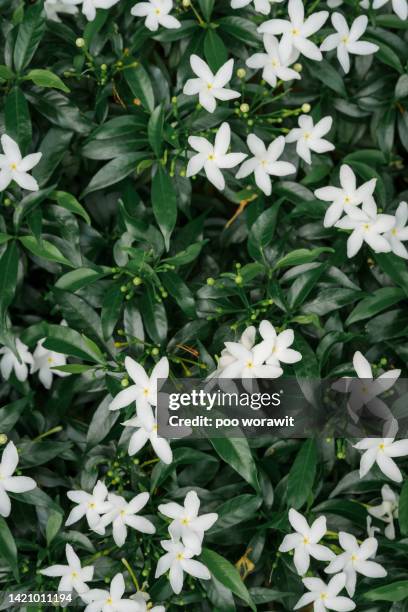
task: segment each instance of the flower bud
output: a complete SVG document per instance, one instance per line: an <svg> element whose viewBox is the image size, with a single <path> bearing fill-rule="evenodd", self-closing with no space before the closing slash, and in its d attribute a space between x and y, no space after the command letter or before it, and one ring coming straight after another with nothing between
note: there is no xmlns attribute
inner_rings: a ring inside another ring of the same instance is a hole
<svg viewBox="0 0 408 612"><path fill-rule="evenodd" d="M211 277L210 277L208 278L207 279L207 285L212 286L215 284L215 279Z"/></svg>
<svg viewBox="0 0 408 612"><path fill-rule="evenodd" d="M240 107L240 111L243 113L248 113L250 109L249 105L246 103L242 103Z"/></svg>
<svg viewBox="0 0 408 612"><path fill-rule="evenodd" d="M85 40L82 38L77 38L75 42L75 45L79 48L83 48L85 45Z"/></svg>
<svg viewBox="0 0 408 612"><path fill-rule="evenodd" d="M137 286L141 285L143 281L142 278L141 278L137 276L138 277L134 277L132 282L133 282L134 285Z"/></svg>
<svg viewBox="0 0 408 612"><path fill-rule="evenodd" d="M309 113L311 110L311 105L308 103L304 103L301 108L302 112L305 113Z"/></svg>
<svg viewBox="0 0 408 612"><path fill-rule="evenodd" d="M128 387L129 385L129 380L127 378L123 378L125 379L122 379L121 384L122 387Z"/></svg>
<svg viewBox="0 0 408 612"><path fill-rule="evenodd" d="M191 4L191 1L189 0L183 0L182 3L183 7L185 8L189 8Z"/></svg>
<svg viewBox="0 0 408 612"><path fill-rule="evenodd" d="M1 435L0 433L0 445L3 445L7 443L8 438L6 434L2 433Z"/></svg>
<svg viewBox="0 0 408 612"><path fill-rule="evenodd" d="M301 63L295 63L293 67L294 70L299 73L303 70L303 67Z"/></svg>
<svg viewBox="0 0 408 612"><path fill-rule="evenodd" d="M237 285L241 285L243 282L243 277L241 275L237 275L235 278L235 282Z"/></svg>
<svg viewBox="0 0 408 612"><path fill-rule="evenodd" d="M154 356L157 356L159 353L159 349L156 347L155 347L151 350L151 354Z"/></svg>
<svg viewBox="0 0 408 612"><path fill-rule="evenodd" d="M246 75L246 70L243 68L239 68L236 73L238 77L238 78L243 79Z"/></svg>

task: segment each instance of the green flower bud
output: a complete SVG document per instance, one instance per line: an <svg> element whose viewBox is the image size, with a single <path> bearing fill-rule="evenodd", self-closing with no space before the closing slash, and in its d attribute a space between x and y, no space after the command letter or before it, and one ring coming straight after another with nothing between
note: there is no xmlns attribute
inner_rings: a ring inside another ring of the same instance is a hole
<svg viewBox="0 0 408 612"><path fill-rule="evenodd" d="M208 278L207 279L207 285L212 286L215 284L215 279L211 277L210 277Z"/></svg>
<svg viewBox="0 0 408 612"><path fill-rule="evenodd" d="M246 74L246 70L243 68L239 68L236 73L238 77L238 78L242 79L245 78Z"/></svg>
<svg viewBox="0 0 408 612"><path fill-rule="evenodd" d="M127 378L123 378L125 379L122 379L121 384L122 387L128 387L129 385L129 380Z"/></svg>
<svg viewBox="0 0 408 612"><path fill-rule="evenodd" d="M304 103L301 108L302 112L305 113L309 113L311 110L311 105L308 103Z"/></svg>
<svg viewBox="0 0 408 612"><path fill-rule="evenodd" d="M79 48L83 48L85 45L85 40L82 38L77 38L75 42L75 45Z"/></svg>
<svg viewBox="0 0 408 612"><path fill-rule="evenodd" d="M248 113L250 109L249 105L246 103L244 103L240 105L240 111L243 113Z"/></svg>

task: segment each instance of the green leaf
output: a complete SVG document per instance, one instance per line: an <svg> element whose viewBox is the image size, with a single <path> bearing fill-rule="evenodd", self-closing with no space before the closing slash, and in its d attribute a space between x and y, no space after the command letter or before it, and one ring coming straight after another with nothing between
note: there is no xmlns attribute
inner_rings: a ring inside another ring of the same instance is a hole
<svg viewBox="0 0 408 612"><path fill-rule="evenodd" d="M120 290L120 285L114 283L106 293L103 299L101 317L102 332L105 340L109 340L112 336L114 330L119 318L122 308L124 298L124 294Z"/></svg>
<svg viewBox="0 0 408 612"><path fill-rule="evenodd" d="M2 80L6 81L11 79L14 77L14 73L13 72L10 68L5 65L0 65L0 80Z"/></svg>
<svg viewBox="0 0 408 612"><path fill-rule="evenodd" d="M31 236L26 236L18 237L23 246L36 256L54 262L68 266L72 268L74 266L52 243L46 240L37 241L35 237L30 235Z"/></svg>
<svg viewBox="0 0 408 612"><path fill-rule="evenodd" d="M227 588L231 590L235 595L241 599L254 611L256 611L256 607L252 600L250 595L237 569L226 559L217 553L204 547L199 559L206 565L213 576Z"/></svg>
<svg viewBox="0 0 408 612"><path fill-rule="evenodd" d="M313 249L306 249L304 248L295 250L291 252L287 255L278 261L275 266L276 269L284 267L294 266L298 265L312 262L316 260L322 253L327 252L333 253L336 251L332 248L328 247L321 247Z"/></svg>
<svg viewBox="0 0 408 612"><path fill-rule="evenodd" d="M22 414L28 403L29 397L27 396L6 405L0 408L0 433L6 434L12 429L19 419L21 414Z"/></svg>
<svg viewBox="0 0 408 612"><path fill-rule="evenodd" d="M169 250L170 237L175 226L177 218L177 203L176 192L172 181L169 175L162 165L158 165L157 170L153 178L152 183L151 193L153 212L157 223L162 233L167 250Z"/></svg>
<svg viewBox="0 0 408 612"><path fill-rule="evenodd" d="M371 317L383 311L402 300L406 299L406 296L403 290L397 287L383 287L373 292L369 297L368 297L360 301L347 318L345 324L350 325L357 322Z"/></svg>
<svg viewBox="0 0 408 612"><path fill-rule="evenodd" d="M88 447L91 448L100 443L109 433L117 421L120 415L120 411L112 411L108 409L112 398L108 395L99 405L93 414L92 419L89 425L86 439Z"/></svg>
<svg viewBox="0 0 408 612"><path fill-rule="evenodd" d="M163 138L164 114L163 106L159 104L154 110L150 117L148 124L148 136L149 142L157 158L159 158L161 153Z"/></svg>
<svg viewBox="0 0 408 612"><path fill-rule="evenodd" d="M262 498L260 497L248 494L243 494L232 498L221 505L217 509L218 518L216 522L207 533L208 537L222 533L224 529L228 529L239 523L250 520L256 513L259 508L262 504Z"/></svg>
<svg viewBox="0 0 408 612"><path fill-rule="evenodd" d="M25 12L23 21L19 27L14 49L14 65L17 72L21 72L30 62L41 40L45 30L45 16L41 1L27 8Z"/></svg>
<svg viewBox="0 0 408 612"><path fill-rule="evenodd" d="M343 80L339 73L327 60L324 59L319 62L317 66L315 62L311 61L307 63L308 69L311 73L313 77L319 80L328 87L343 97L347 97L347 94Z"/></svg>
<svg viewBox="0 0 408 612"><path fill-rule="evenodd" d="M32 175L36 178L40 186L43 186L49 181L58 165L60 164L66 154L73 135L72 131L63 130L59 128L53 127L49 129L41 143L38 150L42 153L42 157L39 162L32 171Z"/></svg>
<svg viewBox="0 0 408 612"><path fill-rule="evenodd" d="M208 29L204 39L204 51L205 57L212 71L215 72L228 60L228 53L224 43L214 29Z"/></svg>
<svg viewBox="0 0 408 612"><path fill-rule="evenodd" d="M199 2L200 8L205 20L208 22L210 21L211 15L213 11L214 7L215 0L198 0Z"/></svg>
<svg viewBox="0 0 408 612"><path fill-rule="evenodd" d="M13 299L16 287L18 267L19 258L18 257L18 250L16 242L12 241L8 245L0 260L0 334L4 333L6 322L6 316L7 310Z"/></svg>
<svg viewBox="0 0 408 612"><path fill-rule="evenodd" d="M375 36L375 30L370 28L372 36L369 36L366 34L364 39L377 45L379 48L375 55L376 59L385 64L395 69L398 73L403 73L404 69L398 56L393 49L383 42L376 37Z"/></svg>
<svg viewBox="0 0 408 612"><path fill-rule="evenodd" d="M69 291L74 292L97 281L98 280L111 273L111 271L100 271L85 267L76 269L65 274L58 279L55 285L57 287Z"/></svg>
<svg viewBox="0 0 408 612"><path fill-rule="evenodd" d="M58 76L49 70L39 69L31 69L28 73L24 78L24 80L31 80L37 85L41 87L58 89L63 91L69 94L70 90Z"/></svg>
<svg viewBox="0 0 408 612"><path fill-rule="evenodd" d="M47 546L49 546L54 539L58 533L61 527L63 520L63 514L55 510L51 510L50 514L47 521L46 528L46 536Z"/></svg>
<svg viewBox="0 0 408 612"><path fill-rule="evenodd" d="M149 75L143 66L140 64L136 67L130 67L125 69L123 74L131 91L135 98L140 99L143 107L152 114L154 107L154 95L152 86Z"/></svg>
<svg viewBox="0 0 408 612"><path fill-rule="evenodd" d="M194 298L189 288L175 272L168 271L161 275L161 279L165 288L168 292L175 300L181 309L188 317L193 318L196 316L196 310Z"/></svg>
<svg viewBox="0 0 408 612"><path fill-rule="evenodd" d="M19 578L18 559L17 560L18 553L16 545L12 534L4 518L0 516L0 556L9 566L12 571L15 578L18 582Z"/></svg>
<svg viewBox="0 0 408 612"><path fill-rule="evenodd" d="M82 205L78 201L74 196L66 192L60 191L56 191L51 194L51 199L56 200L59 206L61 206L67 210L82 217L87 224L91 226L91 220L88 214Z"/></svg>
<svg viewBox="0 0 408 612"><path fill-rule="evenodd" d="M23 155L31 143L32 135L32 129L30 115L28 105L25 96L20 88L16 85L6 97L4 109L6 129L7 135L14 139L20 145Z"/></svg>
<svg viewBox="0 0 408 612"><path fill-rule="evenodd" d="M264 257L264 248L269 245L273 238L275 233L281 200L273 204L274 205L263 212L261 214L251 227L249 234L248 245L248 250L251 256L262 261Z"/></svg>
<svg viewBox="0 0 408 612"><path fill-rule="evenodd" d="M391 253L375 253L374 257L382 271L386 273L396 284L402 288L408 297L408 270L405 261L401 258Z"/></svg>
<svg viewBox="0 0 408 612"><path fill-rule="evenodd" d="M133 153L120 156L110 161L99 170L93 177L81 195L81 197L84 197L92 192L100 190L115 184L122 180L136 170L138 161L144 158L146 154L138 152L140 153Z"/></svg>
<svg viewBox="0 0 408 612"><path fill-rule="evenodd" d="M74 330L64 326L53 325L49 325L48 334L44 344L45 348L81 359L95 363L104 364L105 359L97 345L84 335Z"/></svg>
<svg viewBox="0 0 408 612"><path fill-rule="evenodd" d="M143 313L143 322L146 330L153 342L160 345L165 342L167 335L168 327L166 311L162 303L157 303L154 293L149 286L140 300L140 308Z"/></svg>
<svg viewBox="0 0 408 612"><path fill-rule="evenodd" d="M408 536L408 481L406 480L403 485L400 496L399 503L398 517L400 529L403 536Z"/></svg>
<svg viewBox="0 0 408 612"><path fill-rule="evenodd" d="M211 438L210 442L221 459L231 467L259 493L260 489L256 464L246 438Z"/></svg>
<svg viewBox="0 0 408 612"><path fill-rule="evenodd" d="M175 266L181 266L190 263L196 259L199 255L204 245L208 241L199 241L201 242L194 243L190 245L184 250L171 257L166 258L161 261Z"/></svg>
<svg viewBox="0 0 408 612"><path fill-rule="evenodd" d="M378 601L397 602L406 600L408 597L408 580L403 580L395 582L375 588L364 593L365 598L371 601Z"/></svg>
<svg viewBox="0 0 408 612"><path fill-rule="evenodd" d="M314 439L308 439L303 443L289 472L287 484L287 499L288 507L292 507L296 509L300 509L308 499L311 494L316 473L318 456L316 443Z"/></svg>
<svg viewBox="0 0 408 612"><path fill-rule="evenodd" d="M408 96L408 74L404 74L399 77L395 89L395 98L398 100L402 99Z"/></svg>

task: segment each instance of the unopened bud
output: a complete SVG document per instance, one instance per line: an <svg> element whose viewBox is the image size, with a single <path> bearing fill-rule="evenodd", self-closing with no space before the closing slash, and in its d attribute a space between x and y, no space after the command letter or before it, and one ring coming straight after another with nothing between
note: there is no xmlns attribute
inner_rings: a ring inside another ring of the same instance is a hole
<svg viewBox="0 0 408 612"><path fill-rule="evenodd" d="M243 79L246 75L246 70L243 68L239 68L236 73L238 77L238 78Z"/></svg>
<svg viewBox="0 0 408 612"><path fill-rule="evenodd" d="M311 109L311 105L308 103L304 103L301 108L302 112L305 113L309 113Z"/></svg>
<svg viewBox="0 0 408 612"><path fill-rule="evenodd" d="M294 70L299 73L302 72L303 68L302 64L300 63L295 63L293 67Z"/></svg>
<svg viewBox="0 0 408 612"><path fill-rule="evenodd" d="M79 48L83 48L85 45L85 40L82 38L77 38L75 42L75 45Z"/></svg>
<svg viewBox="0 0 408 612"><path fill-rule="evenodd" d="M242 103L240 107L240 111L243 113L248 113L250 109L249 105L246 103Z"/></svg>
<svg viewBox="0 0 408 612"><path fill-rule="evenodd" d="M122 387L128 387L129 385L129 380L127 378L123 378L125 379L122 379L121 384Z"/></svg>
<svg viewBox="0 0 408 612"><path fill-rule="evenodd" d="M215 279L211 277L210 277L208 278L207 279L207 285L212 286L215 284Z"/></svg>

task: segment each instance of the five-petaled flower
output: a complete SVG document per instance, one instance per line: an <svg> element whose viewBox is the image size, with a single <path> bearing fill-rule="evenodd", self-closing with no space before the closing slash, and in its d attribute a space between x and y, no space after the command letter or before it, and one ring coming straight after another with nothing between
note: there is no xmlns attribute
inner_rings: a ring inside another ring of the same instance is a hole
<svg viewBox="0 0 408 612"><path fill-rule="evenodd" d="M87 605L84 612L140 612L140 607L138 602L131 599L122 599L125 592L125 582L122 574L118 573L114 577L111 582L109 591L101 589L92 589L80 595Z"/></svg>
<svg viewBox="0 0 408 612"><path fill-rule="evenodd" d="M0 371L2 376L5 380L9 379L12 371L14 371L16 378L21 382L27 380L28 374L28 365L33 365L33 357L28 348L19 338L16 338L15 343L17 355L8 347L2 347L0 350L0 355L2 355L0 362Z"/></svg>
<svg viewBox="0 0 408 612"><path fill-rule="evenodd" d="M61 577L58 587L58 591L63 592L70 592L74 590L79 594L89 591L89 587L86 583L93 579L94 567L90 565L83 567L81 565L81 561L70 544L66 544L65 551L68 565L53 565L39 571L42 575L53 577Z"/></svg>
<svg viewBox="0 0 408 612"><path fill-rule="evenodd" d="M131 457L144 447L149 440L157 456L166 464L170 464L174 460L169 442L157 435L158 428L156 419L151 406L147 403L138 403L135 416L123 422L124 426L138 429L131 436L129 441L128 452Z"/></svg>
<svg viewBox="0 0 408 612"><path fill-rule="evenodd" d="M168 29L176 29L181 27L181 23L176 18L169 14L173 8L173 0L147 0L149 1L139 2L132 7L131 14L135 16L146 17L145 22L145 27L152 31L157 31L160 25L161 26Z"/></svg>
<svg viewBox="0 0 408 612"><path fill-rule="evenodd" d="M339 542L344 551L340 554L325 568L325 572L331 574L340 572L344 572L346 579L345 587L350 597L354 596L356 586L357 574L358 573L371 578L381 578L387 575L386 570L379 564L369 559L375 557L378 545L377 539L371 537L363 541L360 545L354 535L343 532L339 532Z"/></svg>
<svg viewBox="0 0 408 612"><path fill-rule="evenodd" d="M298 80L301 78L298 72L289 67L296 59L297 55L296 51L292 52L292 57L285 59L281 55L278 38L271 34L264 34L263 41L266 53L256 53L250 56L246 61L247 66L253 69L262 69L262 77L267 83L273 87L277 86L277 80L288 81L295 79Z"/></svg>
<svg viewBox="0 0 408 612"><path fill-rule="evenodd" d="M101 515L111 510L111 503L107 501L108 489L102 481L98 481L95 486L91 494L81 490L72 490L67 492L67 497L78 505L72 509L65 524L67 526L71 525L79 520L85 515L89 526L93 530L99 529Z"/></svg>
<svg viewBox="0 0 408 612"><path fill-rule="evenodd" d="M157 566L155 574L155 578L159 577L169 570L169 579L172 590L177 594L181 592L184 580L184 572L194 577L204 580L209 580L211 575L207 567L202 563L191 558L196 554L185 546L182 542L172 539L161 541L161 545L166 552L159 560Z"/></svg>
<svg viewBox="0 0 408 612"><path fill-rule="evenodd" d="M31 490L37 487L35 480L29 477L23 476L13 476L19 461L17 449L11 440L5 448L3 452L0 464L0 515L4 517L9 517L11 510L11 503L7 492L16 493L23 493Z"/></svg>
<svg viewBox="0 0 408 612"><path fill-rule="evenodd" d="M324 612L327 610L346 612L356 609L356 605L351 599L339 595L346 583L346 577L344 573L339 573L334 576L328 584L318 578L304 578L302 581L304 585L310 592L303 595L293 609L297 610L313 603L314 612Z"/></svg>
<svg viewBox="0 0 408 612"><path fill-rule="evenodd" d="M130 527L140 532L150 534L155 533L155 526L147 519L136 514L147 504L150 497L148 493L144 492L135 496L128 503L124 497L111 493L108 494L108 501L111 505L111 509L103 515L98 526L101 530L112 523L112 530L113 538L117 546L121 547L125 543L127 535L127 527Z"/></svg>
<svg viewBox="0 0 408 612"><path fill-rule="evenodd" d="M300 352L290 348L294 341L294 333L292 329L286 329L278 334L273 326L267 319L260 322L259 330L260 334L263 339L262 345L269 350L269 355L266 360L266 364L276 366L280 366L280 362L287 364L291 364L296 363L302 359L302 356Z"/></svg>
<svg viewBox="0 0 408 612"><path fill-rule="evenodd" d="M391 252L391 247L384 234L393 228L395 221L394 216L387 214L378 214L376 203L372 200L365 200L362 205L361 209L356 207L349 208L346 216L336 222L335 227L352 231L347 241L347 256L351 258L356 255L365 241L376 253Z"/></svg>
<svg viewBox="0 0 408 612"><path fill-rule="evenodd" d="M32 374L38 371L39 379L46 389L50 389L51 387L54 375L61 377L65 377L70 375L69 373L53 369L56 367L66 365L66 357L64 354L55 352L45 348L43 345L45 338L44 338L38 342L33 354L33 363L30 372Z"/></svg>
<svg viewBox="0 0 408 612"><path fill-rule="evenodd" d="M216 108L216 100L231 100L240 97L241 93L224 87L231 79L234 65L234 60L230 59L219 68L215 75L213 73L206 62L196 55L192 54L190 58L190 64L193 71L198 78L189 79L184 86L183 93L190 96L198 94L200 103L208 112L213 113Z"/></svg>
<svg viewBox="0 0 408 612"><path fill-rule="evenodd" d="M18 143L6 134L1 135L1 143L4 153L0 155L0 191L4 191L12 181L16 182L21 188L32 191L37 191L39 187L37 182L28 172L34 168L39 162L42 156L42 152L30 154L23 158Z"/></svg>
<svg viewBox="0 0 408 612"><path fill-rule="evenodd" d="M392 458L408 456L408 439L395 441L395 438L391 437L388 438L364 438L354 445L354 448L365 451L361 457L360 464L360 478L364 477L370 470L372 466L376 463L380 469L387 477L396 482L402 482L403 478L400 470Z"/></svg>
<svg viewBox="0 0 408 612"><path fill-rule="evenodd" d="M368 513L372 516L386 523L387 524L384 531L385 536L389 539L394 540L395 538L395 532L394 519L398 518L399 510L399 496L390 488L388 484L385 484L381 489L382 502L378 505L368 507Z"/></svg>
<svg viewBox="0 0 408 612"><path fill-rule="evenodd" d="M156 407L157 401L157 384L159 379L164 380L168 378L169 370L169 365L167 357L162 357L158 363L154 367L150 378L143 367L130 357L125 357L125 367L129 377L134 383L120 392L112 401L109 406L109 410L117 410L125 407L134 402L141 404L147 403Z"/></svg>
<svg viewBox="0 0 408 612"><path fill-rule="evenodd" d="M327 547L318 543L325 535L327 530L325 517L321 516L315 520L310 527L305 518L292 507L289 511L289 521L296 532L285 536L279 548L279 552L287 552L294 549L294 564L299 575L302 576L308 571L310 563L310 557L323 561L330 561L335 558L334 553Z"/></svg>
<svg viewBox="0 0 408 612"><path fill-rule="evenodd" d="M291 143L296 142L296 149L297 153L306 163L311 164L311 152L322 153L334 150L334 145L323 138L331 129L333 121L331 116L327 116L321 119L318 123L314 124L312 117L307 115L301 115L298 121L299 127L292 129L286 137L286 142Z"/></svg>
<svg viewBox="0 0 408 612"><path fill-rule="evenodd" d="M408 203L404 201L399 204L394 217L394 225L384 236L388 241L394 254L405 259L408 259L408 250L403 244L403 242L408 240L408 227L407 223L408 219Z"/></svg>

